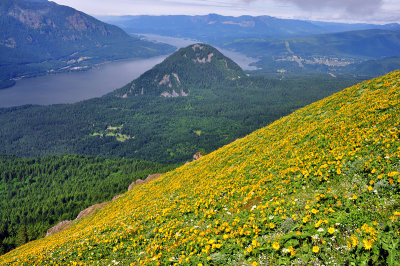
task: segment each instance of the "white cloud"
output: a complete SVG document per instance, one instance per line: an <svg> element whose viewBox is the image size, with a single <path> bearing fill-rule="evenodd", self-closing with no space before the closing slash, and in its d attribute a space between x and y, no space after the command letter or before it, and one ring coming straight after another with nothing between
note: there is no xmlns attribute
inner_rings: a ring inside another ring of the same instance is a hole
<svg viewBox="0 0 400 266"><path fill-rule="evenodd" d="M314 11L332 9L337 11L354 15L354 14L359 15L371 14L379 12L385 0L323 0L325 1L317 0L241 0L246 3L259 2L269 2L273 1L277 3L290 3L299 7L304 10L310 10Z"/></svg>
<svg viewBox="0 0 400 266"><path fill-rule="evenodd" d="M385 23L400 22L400 4L398 0L52 0L58 3L70 6L92 15L138 15L142 14L157 15L182 14L191 15L202 15L212 13L235 16L246 15L267 15L288 18L295 18L330 21L371 22Z"/></svg>

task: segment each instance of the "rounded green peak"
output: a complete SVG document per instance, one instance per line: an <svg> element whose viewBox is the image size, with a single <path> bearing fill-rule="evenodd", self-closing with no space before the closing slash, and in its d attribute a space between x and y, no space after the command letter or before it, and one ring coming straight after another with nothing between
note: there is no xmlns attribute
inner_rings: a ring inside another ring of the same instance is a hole
<svg viewBox="0 0 400 266"><path fill-rule="evenodd" d="M180 49L175 53L165 60L167 60L171 57L179 56L186 60L190 60L194 63L200 64L215 63L219 60L226 60L227 64L225 64L225 69L230 70L243 71L237 64L227 57L214 47L210 45L201 43L197 43Z"/></svg>
<svg viewBox="0 0 400 266"><path fill-rule="evenodd" d="M117 96L122 97L146 95L152 95L166 97L187 97L193 92L197 90L211 89L217 87L230 87L229 83L245 76L244 72L237 64L210 45L198 43L180 49L165 59L164 61L145 73L130 84L121 89L116 92Z"/></svg>

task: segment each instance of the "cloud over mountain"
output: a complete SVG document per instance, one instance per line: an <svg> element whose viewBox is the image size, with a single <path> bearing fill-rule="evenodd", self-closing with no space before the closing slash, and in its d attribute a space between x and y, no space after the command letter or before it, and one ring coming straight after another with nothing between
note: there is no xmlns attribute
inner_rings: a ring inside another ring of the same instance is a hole
<svg viewBox="0 0 400 266"><path fill-rule="evenodd" d="M291 3L304 10L317 11L317 10L332 9L342 13L362 15L368 15L373 14L380 10L383 4L384 0L326 0L322 1L318 0L242 0L242 1L250 3L250 2L261 1L288 3Z"/></svg>

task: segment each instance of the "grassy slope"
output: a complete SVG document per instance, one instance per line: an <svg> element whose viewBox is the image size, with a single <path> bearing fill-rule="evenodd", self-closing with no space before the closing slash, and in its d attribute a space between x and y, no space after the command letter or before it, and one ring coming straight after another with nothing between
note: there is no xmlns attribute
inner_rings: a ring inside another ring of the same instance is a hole
<svg viewBox="0 0 400 266"><path fill-rule="evenodd" d="M110 263L114 260L125 264L129 262L142 262L148 264L179 262L194 264L266 263L271 264L294 262L301 264L309 263L334 262L340 263L369 261L377 264L392 263L399 258L399 213L400 103L400 70L380 78L354 86L285 117L196 161L164 175L159 179L142 186L138 186L96 214L83 220L60 234L30 243L0 258L0 264L14 263L41 264L84 262L91 264L95 261Z"/></svg>

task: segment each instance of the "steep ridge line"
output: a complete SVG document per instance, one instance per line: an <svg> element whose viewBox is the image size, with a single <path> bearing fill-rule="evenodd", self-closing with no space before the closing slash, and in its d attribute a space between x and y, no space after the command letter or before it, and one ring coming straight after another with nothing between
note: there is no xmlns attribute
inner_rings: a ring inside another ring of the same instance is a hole
<svg viewBox="0 0 400 266"><path fill-rule="evenodd" d="M391 264L398 258L400 222L399 190L400 176L400 70L385 76L353 86L323 100L310 105L216 151L166 174L150 183L135 187L124 196L109 204L94 215L82 220L59 234L27 244L0 258L1 263L41 264L80 262L90 264L132 263L139 264L254 264L307 264L312 262L318 265L329 263L346 264L354 263Z"/></svg>

